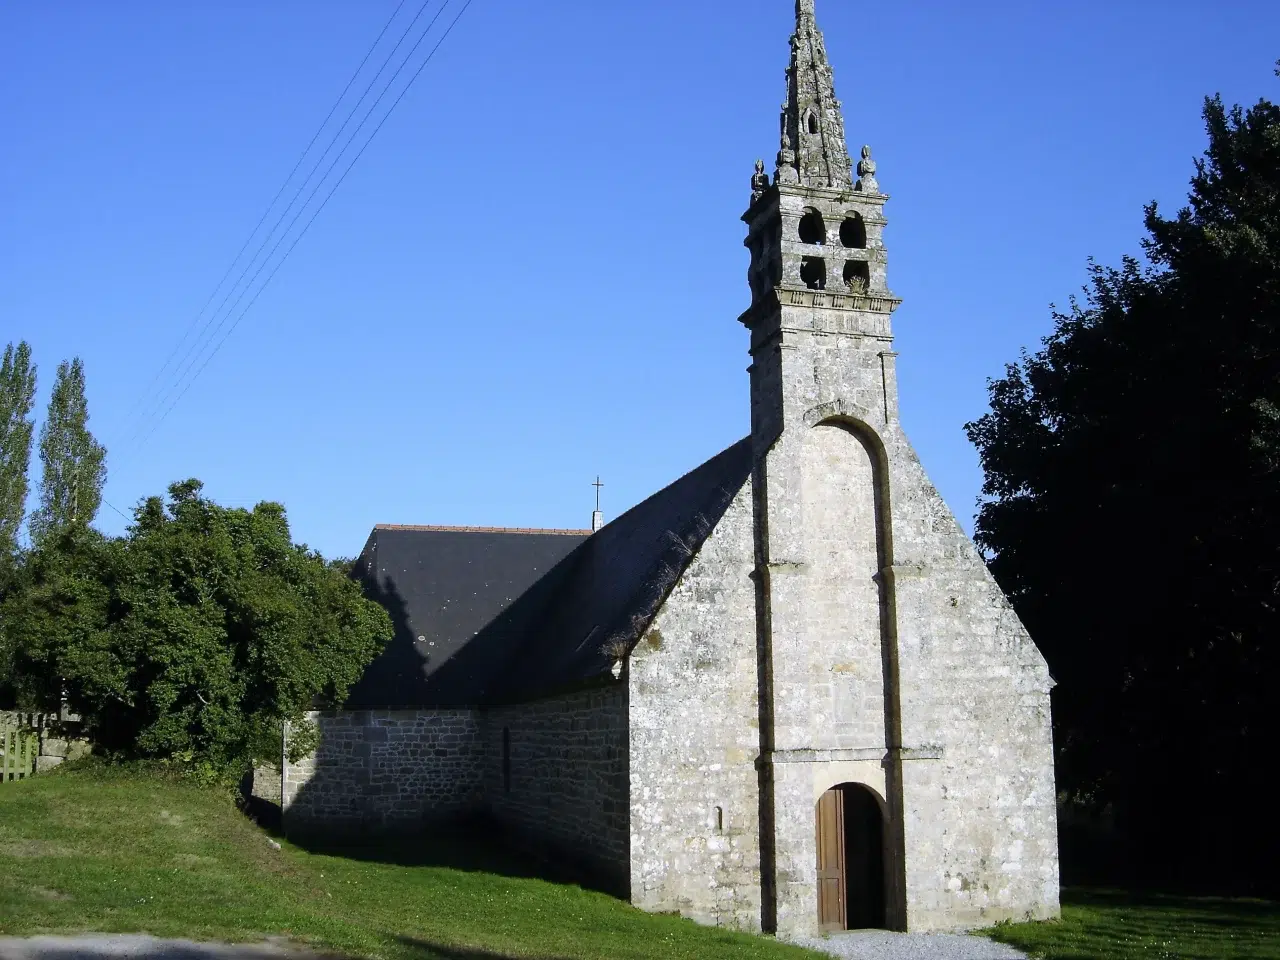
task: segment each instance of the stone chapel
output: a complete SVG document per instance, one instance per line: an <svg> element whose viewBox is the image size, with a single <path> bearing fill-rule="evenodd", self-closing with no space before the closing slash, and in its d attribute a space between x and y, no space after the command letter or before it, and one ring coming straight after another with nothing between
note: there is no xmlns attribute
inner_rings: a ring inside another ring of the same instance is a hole
<svg viewBox="0 0 1280 960"><path fill-rule="evenodd" d="M315 754L282 770L281 801L287 829L445 829L449 818L480 815L585 866L640 909L678 912L702 922L789 935L862 927L949 931L1058 913L1058 865L1048 669L978 553L927 478L899 422L891 317L899 303L887 284L883 194L869 147L852 163L813 0L798 0L775 174L757 163L745 220L751 303L740 319L749 334L751 434L615 520L580 531L380 526L372 532L355 573L392 614L397 636L353 690L344 710L316 714L321 737Z"/></svg>

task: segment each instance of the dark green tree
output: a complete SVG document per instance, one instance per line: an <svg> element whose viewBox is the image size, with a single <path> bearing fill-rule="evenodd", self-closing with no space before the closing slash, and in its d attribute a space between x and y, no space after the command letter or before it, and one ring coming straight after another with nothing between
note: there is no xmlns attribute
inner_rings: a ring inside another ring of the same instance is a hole
<svg viewBox="0 0 1280 960"><path fill-rule="evenodd" d="M102 492L106 477L105 451L89 430L84 368L80 358L59 365L45 423L42 427L39 446L42 469L39 504L30 521L32 541L37 543L56 535L74 522L86 525L92 522L101 504Z"/></svg>
<svg viewBox="0 0 1280 960"><path fill-rule="evenodd" d="M6 347L0 367L0 590L18 552L19 538L29 486L28 478L34 423L31 414L36 388L36 367L31 361L30 347L25 341L15 346L11 343Z"/></svg>
<svg viewBox="0 0 1280 960"><path fill-rule="evenodd" d="M14 636L24 697L47 704L58 695L51 678L63 678L69 708L81 714L98 745L124 755L189 760L219 772L239 773L250 758L276 758L282 721L304 724L304 714L316 704L336 706L393 634L389 617L379 605L365 599L360 585L312 551L293 543L283 507L268 502L249 510L224 508L202 497L199 481L172 485L167 502L156 496L139 505L127 537L109 541L82 524L71 524L36 548L24 568L25 586L0 610Z"/></svg>
<svg viewBox="0 0 1280 960"><path fill-rule="evenodd" d="M84 524L74 524L52 534L28 552L14 576L11 589L0 605L0 640L11 650L11 682L19 708L36 712L55 712L61 704L63 689L61 678L76 662L88 663L89 651L107 649L110 643L108 616L118 563L120 542L108 539Z"/></svg>
<svg viewBox="0 0 1280 960"><path fill-rule="evenodd" d="M990 386L991 412L966 427L981 456L986 481L975 532L998 578L1045 654L1058 684L1054 697L1059 784L1078 800L1111 807L1129 844L1128 861L1145 866L1149 878L1204 887L1275 887L1276 831L1270 825L1270 750L1276 729L1272 704L1280 629L1280 108L1265 100L1244 111L1212 98L1203 107L1209 146L1196 165L1187 206L1168 218L1153 204L1146 209L1145 263L1127 258L1118 269L1092 265L1085 298L1055 315L1052 335Z"/></svg>

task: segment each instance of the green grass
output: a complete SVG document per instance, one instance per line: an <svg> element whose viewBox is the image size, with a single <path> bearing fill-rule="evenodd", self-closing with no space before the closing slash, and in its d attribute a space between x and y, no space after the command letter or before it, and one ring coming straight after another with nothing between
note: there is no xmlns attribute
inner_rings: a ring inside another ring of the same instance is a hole
<svg viewBox="0 0 1280 960"><path fill-rule="evenodd" d="M766 938L701 927L677 917L648 915L604 894L523 876L519 863L494 852L462 869L447 844L434 852L403 845L388 851L364 848L348 856L311 852L286 842L280 852L270 848L267 835L237 811L225 793L201 789L179 780L90 766L0 786L0 935L89 932L145 932L158 936L241 942L279 935L352 956L452 960L611 958L814 958L814 954Z"/></svg>
<svg viewBox="0 0 1280 960"><path fill-rule="evenodd" d="M316 851L285 843L279 852L269 846L267 835L238 812L223 791L203 790L181 780L91 765L0 787L0 935L90 932L145 932L161 936L248 942L275 935L351 956L411 960L472 960L602 958L794 958L818 957L767 938L704 928L676 917L647 915L609 896L532 877L530 866L494 848L476 850L460 838L439 837L431 843ZM1280 910L1273 903L1067 891L1062 921L999 926L988 935L1050 960L1221 960L1277 960L1280 956Z"/></svg>
<svg viewBox="0 0 1280 960"><path fill-rule="evenodd" d="M1266 901L1145 895L1114 891L1064 890L1061 921L1002 925L986 932L992 938L1027 951L1031 956L1053 960L1194 960L1275 960L1280 957L1280 905Z"/></svg>

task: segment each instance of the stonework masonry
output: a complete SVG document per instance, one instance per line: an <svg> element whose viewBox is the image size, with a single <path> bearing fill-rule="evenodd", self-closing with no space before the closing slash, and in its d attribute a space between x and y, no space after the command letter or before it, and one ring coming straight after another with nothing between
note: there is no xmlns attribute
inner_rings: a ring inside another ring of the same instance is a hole
<svg viewBox="0 0 1280 960"><path fill-rule="evenodd" d="M632 902L649 911L676 911L704 923L755 930L761 927L760 818L756 762L759 752L759 715L751 484L741 490L692 561L632 653L630 661L631 880Z"/></svg>
<svg viewBox="0 0 1280 960"><path fill-rule="evenodd" d="M349 711L313 714L308 718L319 726L320 742L317 752L301 761L285 765L281 806L290 829L304 829L313 825L367 829L419 825L425 820L454 816L481 805L484 755L480 716L474 710Z"/></svg>
<svg viewBox="0 0 1280 960"><path fill-rule="evenodd" d="M629 778L628 707L626 683L611 681L605 686L513 706L491 708L485 712L485 801L490 815L526 840L532 840L587 869L624 897L630 889L628 817Z"/></svg>
<svg viewBox="0 0 1280 960"><path fill-rule="evenodd" d="M479 710L345 711L310 715L319 728L320 744L313 756L286 765L282 782L277 769L265 764L255 772L254 795L277 802L281 796L271 782L283 783L283 809L289 830L413 828L465 814L485 812L523 839L583 865L625 896L629 888L627 684L612 680L605 685L523 704Z"/></svg>

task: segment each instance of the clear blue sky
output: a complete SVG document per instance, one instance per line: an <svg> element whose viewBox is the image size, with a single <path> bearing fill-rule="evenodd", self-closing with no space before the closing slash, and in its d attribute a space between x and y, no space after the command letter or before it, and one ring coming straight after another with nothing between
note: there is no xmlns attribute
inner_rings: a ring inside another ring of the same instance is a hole
<svg viewBox="0 0 1280 960"><path fill-rule="evenodd" d="M59 360L77 354L86 360L93 428L110 450L107 498L122 509L191 475L224 503L285 502L297 537L330 554L356 554L374 522L576 527L589 523L595 474L604 476L604 510L613 517L748 432L747 333L735 320L748 301L741 222L754 159L772 161L794 8L790 0L477 1L238 330L145 446L134 450L131 411L205 301L390 13L396 0L68 2L0 6L0 341L28 338L40 363L42 406ZM1218 91L1234 103L1279 96L1280 5L1273 2L867 3L818 0L852 145L873 144L888 194L889 283L906 301L896 316L904 423L936 485L968 528L982 476L961 426L985 410L985 381L1049 330L1049 302L1062 302L1082 284L1088 255L1110 264L1139 247L1143 203L1180 204L1202 141L1201 96ZM98 525L117 533L125 522L104 507Z"/></svg>

